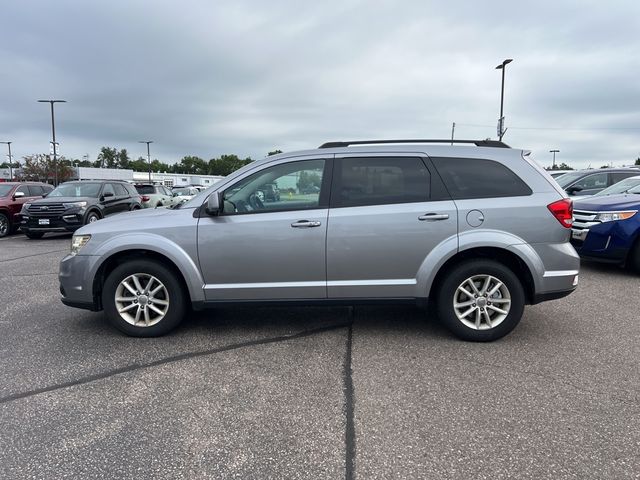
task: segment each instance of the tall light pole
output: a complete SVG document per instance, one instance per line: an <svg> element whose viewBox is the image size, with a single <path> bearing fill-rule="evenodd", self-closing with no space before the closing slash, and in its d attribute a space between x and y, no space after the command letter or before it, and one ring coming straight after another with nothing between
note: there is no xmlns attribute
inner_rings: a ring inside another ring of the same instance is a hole
<svg viewBox="0 0 640 480"><path fill-rule="evenodd" d="M139 143L146 143L147 147L148 169L149 167L149 183L152 183L151 176L151 166L150 153L150 149L149 145L154 142L152 141L139 141Z"/></svg>
<svg viewBox="0 0 640 480"><path fill-rule="evenodd" d="M505 59L501 64L495 67L497 69L502 70L501 96L500 105L500 115L498 123L498 132L499 140L502 141L503 136L506 130L504 127L504 118L503 111L504 95L504 91L505 69L507 64L511 63L514 59Z"/></svg>
<svg viewBox="0 0 640 480"><path fill-rule="evenodd" d="M9 169L10 169L10 180L8 181L13 181L12 164L11 144L13 142L9 141L2 141L4 142L0 142L2 144L6 144L8 147Z"/></svg>
<svg viewBox="0 0 640 480"><path fill-rule="evenodd" d="M552 170L555 170L556 163L555 161L556 153L559 153L560 151L556 149L551 150L549 152L553 154L553 157Z"/></svg>
<svg viewBox="0 0 640 480"><path fill-rule="evenodd" d="M38 100L38 102L43 103L49 103L51 110L52 134L52 140L54 161L55 177L55 186L59 185L58 184L58 174L57 151L57 147L55 133L54 107L54 103L66 103L66 100Z"/></svg>

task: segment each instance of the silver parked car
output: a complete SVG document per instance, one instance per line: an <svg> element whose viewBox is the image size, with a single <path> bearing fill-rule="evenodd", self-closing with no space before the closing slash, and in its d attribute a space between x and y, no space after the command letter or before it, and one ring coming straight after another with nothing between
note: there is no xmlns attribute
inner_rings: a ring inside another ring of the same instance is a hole
<svg viewBox="0 0 640 480"><path fill-rule="evenodd" d="M61 261L59 276L63 303L70 306L104 311L112 325L134 337L163 335L178 326L189 306L196 310L217 305L235 303L347 304L385 302L434 303L438 318L456 335L466 340L487 341L503 337L519 323L525 305L567 296L578 284L579 258L569 241L573 204L556 182L524 152L493 141L457 141L465 146L439 145L440 140L378 141L361 142L331 142L313 150L277 155L249 164L175 209L152 209L117 216L79 229L72 239L71 253ZM279 202L263 202L257 193L276 181L282 196Z"/></svg>

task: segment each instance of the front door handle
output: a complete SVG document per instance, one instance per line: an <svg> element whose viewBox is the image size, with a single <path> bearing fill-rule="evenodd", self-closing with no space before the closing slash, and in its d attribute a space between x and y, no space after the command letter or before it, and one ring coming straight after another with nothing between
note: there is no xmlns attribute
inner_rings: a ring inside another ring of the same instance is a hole
<svg viewBox="0 0 640 480"><path fill-rule="evenodd" d="M445 220L449 218L449 216L450 215L446 214L429 213L420 216L417 218L421 221L430 221Z"/></svg>
<svg viewBox="0 0 640 480"><path fill-rule="evenodd" d="M315 221L301 220L291 224L291 227L296 228L309 228L322 226L320 221Z"/></svg>

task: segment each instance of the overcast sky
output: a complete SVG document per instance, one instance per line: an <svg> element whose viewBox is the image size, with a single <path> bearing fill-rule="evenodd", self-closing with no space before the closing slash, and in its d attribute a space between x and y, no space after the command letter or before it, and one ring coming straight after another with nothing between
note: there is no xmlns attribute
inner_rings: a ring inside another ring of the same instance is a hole
<svg viewBox="0 0 640 480"><path fill-rule="evenodd" d="M536 1L524 6L515 1L370 1L350 0L311 2L288 0L250 1L83 1L43 1L3 2L0 26L0 141L12 141L13 157L48 151L51 132L49 105L35 102L39 99L65 99L69 103L56 105L56 134L63 155L94 160L102 145L127 149L134 158L147 153L138 140L153 140L152 157L172 164L186 154L208 159L227 152L259 159L275 147L285 151L315 147L328 140L384 138L448 138L456 121L455 138L495 138L500 99L500 71L493 69L506 58L515 59L506 69L505 95L506 143L531 150L542 165L551 164L550 149L560 149L557 159L577 167L632 163L640 154L640 1ZM3 161L6 146L0 145Z"/></svg>

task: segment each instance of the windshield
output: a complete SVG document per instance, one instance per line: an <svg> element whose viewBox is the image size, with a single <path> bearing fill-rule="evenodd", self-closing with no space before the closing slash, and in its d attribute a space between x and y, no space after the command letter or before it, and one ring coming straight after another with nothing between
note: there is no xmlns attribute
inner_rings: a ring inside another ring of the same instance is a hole
<svg viewBox="0 0 640 480"><path fill-rule="evenodd" d="M627 192L632 193L639 193L631 190L636 189L636 187L640 187L640 176L635 177L631 177L620 181L596 194L597 196L618 194Z"/></svg>
<svg viewBox="0 0 640 480"><path fill-rule="evenodd" d="M7 196L14 186L15 185L0 185L0 197L2 197Z"/></svg>
<svg viewBox="0 0 640 480"><path fill-rule="evenodd" d="M555 179L559 185L563 188L567 188L570 184L584 176L588 173L582 172L570 172L572 173L567 173L556 178Z"/></svg>
<svg viewBox="0 0 640 480"><path fill-rule="evenodd" d="M191 188L177 188L172 190L173 195L184 196L192 195L195 193L193 193Z"/></svg>
<svg viewBox="0 0 640 480"><path fill-rule="evenodd" d="M97 198L100 191L101 185L100 183L73 183L69 184L63 184L54 189L47 197L92 197Z"/></svg>

